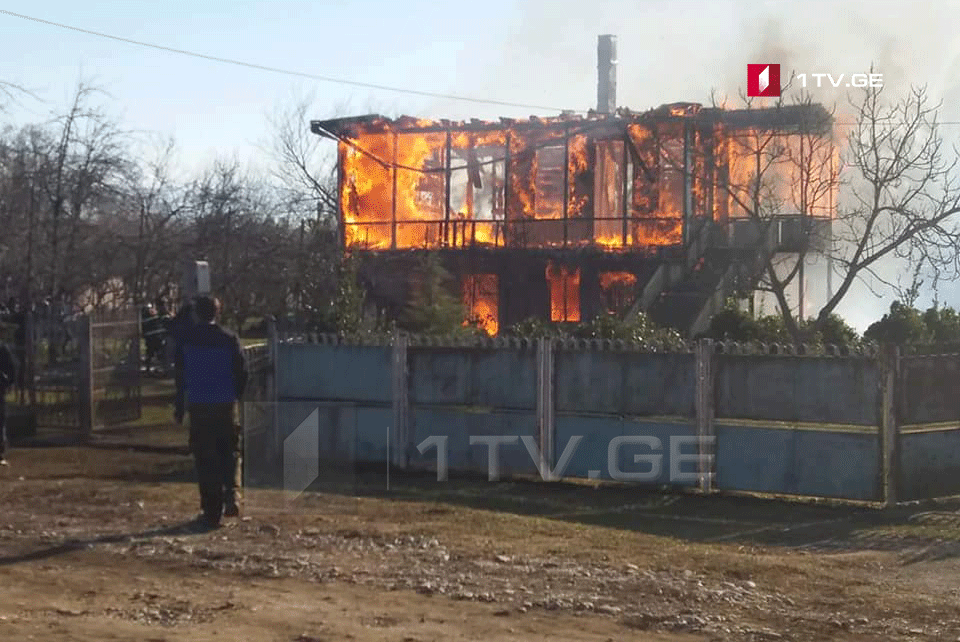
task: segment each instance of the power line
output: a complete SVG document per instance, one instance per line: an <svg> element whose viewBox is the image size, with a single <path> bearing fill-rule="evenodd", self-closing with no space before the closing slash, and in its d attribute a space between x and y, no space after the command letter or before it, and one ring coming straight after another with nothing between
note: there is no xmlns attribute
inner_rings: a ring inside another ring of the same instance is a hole
<svg viewBox="0 0 960 642"><path fill-rule="evenodd" d="M222 57L146 42L17 13L4 9L0 9L1 14L46 25L134 45L206 60L285 75L310 79L318 81L419 96L465 102L557 112L568 112L581 114L589 113L585 110L574 110L557 107L480 98L405 88L366 82L338 78ZM960 125L960 121L939 121L937 125ZM854 126L858 123L834 122L840 126Z"/></svg>
<svg viewBox="0 0 960 642"><path fill-rule="evenodd" d="M202 59L275 73L337 84L450 100L520 108L559 112L566 111L562 108L471 97L420 90L409 89L373 83L343 79L265 65L239 60L210 55L132 39L16 13L5 9L0 9L0 13L13 17L90 35L135 45ZM565 110L577 113L585 113L581 110Z"/></svg>

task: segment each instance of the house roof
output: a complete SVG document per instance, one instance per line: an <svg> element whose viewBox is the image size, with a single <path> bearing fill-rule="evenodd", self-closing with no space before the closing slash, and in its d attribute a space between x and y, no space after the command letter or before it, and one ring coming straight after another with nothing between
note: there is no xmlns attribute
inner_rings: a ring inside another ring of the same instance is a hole
<svg viewBox="0 0 960 642"><path fill-rule="evenodd" d="M314 134L334 138L354 136L361 132L369 133L391 131L405 133L420 133L454 131L493 131L505 129L525 130L539 128L552 129L588 125L623 127L627 125L690 121L696 126L724 125L735 129L748 128L793 130L802 129L813 132L826 133L832 126L832 115L821 105L816 103L773 107L730 110L714 107L706 108L696 103L673 103L643 112L635 112L622 107L612 114L604 114L591 111L585 115L566 112L554 117L531 116L527 119L500 118L497 122L474 119L467 121L433 120L404 116L393 119L377 114L311 121L311 130Z"/></svg>

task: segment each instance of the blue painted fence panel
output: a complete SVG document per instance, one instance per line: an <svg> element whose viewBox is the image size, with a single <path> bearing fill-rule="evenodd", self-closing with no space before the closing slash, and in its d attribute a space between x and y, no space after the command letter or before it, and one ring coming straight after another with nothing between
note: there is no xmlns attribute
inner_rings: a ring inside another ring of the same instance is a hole
<svg viewBox="0 0 960 642"><path fill-rule="evenodd" d="M556 405L558 412L605 413L620 415L666 415L693 416L695 391L695 357L691 354L646 354L626 352L584 351L559 351L554 358Z"/></svg>
<svg viewBox="0 0 960 642"><path fill-rule="evenodd" d="M901 384L900 418L904 425L934 423L960 420L960 358L956 355L905 356L901 363Z"/></svg>
<svg viewBox="0 0 960 642"><path fill-rule="evenodd" d="M901 435L900 442L900 474L898 496L900 500L914 500L956 495L960 494L960 428L922 432L908 432Z"/></svg>
<svg viewBox="0 0 960 642"><path fill-rule="evenodd" d="M868 359L848 359L825 357L714 355L716 376L715 402L716 416L721 418L866 425L878 425L878 369L876 363Z"/></svg>
<svg viewBox="0 0 960 642"><path fill-rule="evenodd" d="M482 406L505 409L534 409L536 405L536 375L535 352L531 350L480 349L460 350L449 348L417 348L409 348L409 373L411 385L410 398L412 403L456 404Z"/></svg>
<svg viewBox="0 0 960 642"><path fill-rule="evenodd" d="M715 426L716 438L716 487L721 490L728 490L869 500L880 500L880 458L879 437L877 433L835 432L812 430L734 425L718 422Z"/></svg>
<svg viewBox="0 0 960 642"><path fill-rule="evenodd" d="M659 486L690 486L696 484L696 479L690 475L696 472L695 462L676 461L677 470L689 478L671 480L671 438L693 438L696 433L692 422L661 420L645 420L611 417L566 415L556 417L555 461L559 462L568 443L576 436L583 437L564 473L565 476L609 480L614 478L610 463L615 463L621 473L648 473L654 471L651 456L659 456L660 474L652 479L646 479L642 483ZM621 440L619 447L613 440L622 437L653 437L660 441L659 449L654 450L646 444L631 443ZM696 445L688 445L681 448L681 454L696 454ZM634 461L635 454L643 458L638 462ZM614 462L609 461L613 449Z"/></svg>
<svg viewBox="0 0 960 642"><path fill-rule="evenodd" d="M393 414L390 408L360 406L355 404L317 401L290 401L279 404L278 415L281 445L297 430L312 430L316 425L319 458L346 465L358 462L374 463L386 462L388 431L393 421ZM313 412L317 413L316 424L308 420Z"/></svg>
<svg viewBox="0 0 960 642"><path fill-rule="evenodd" d="M537 420L533 413L493 412L474 412L464 409L414 406L410 416L412 441L409 452L411 464L418 468L434 469L437 461L436 448L429 448L422 455L416 447L430 437L443 436L447 438L448 467L451 472L466 471L487 473L489 447L480 444L470 445L469 440L471 436L537 436ZM538 469L526 448L518 439L516 444L501 446L499 450L500 471L503 478L512 474L536 474Z"/></svg>
<svg viewBox="0 0 960 642"><path fill-rule="evenodd" d="M279 344L278 352L277 386L280 400L289 399L312 399L361 401L390 403L392 398L391 374L392 348L388 346L354 346L311 344Z"/></svg>

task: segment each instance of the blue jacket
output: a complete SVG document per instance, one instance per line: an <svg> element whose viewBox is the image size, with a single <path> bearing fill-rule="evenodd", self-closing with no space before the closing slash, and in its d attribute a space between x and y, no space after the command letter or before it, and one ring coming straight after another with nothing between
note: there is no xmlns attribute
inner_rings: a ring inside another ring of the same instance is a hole
<svg viewBox="0 0 960 642"><path fill-rule="evenodd" d="M215 324L199 324L191 326L177 346L175 361L175 374L177 391L176 402L178 410L183 411L185 404L217 404L232 403L242 397L247 381L246 362L237 336Z"/></svg>

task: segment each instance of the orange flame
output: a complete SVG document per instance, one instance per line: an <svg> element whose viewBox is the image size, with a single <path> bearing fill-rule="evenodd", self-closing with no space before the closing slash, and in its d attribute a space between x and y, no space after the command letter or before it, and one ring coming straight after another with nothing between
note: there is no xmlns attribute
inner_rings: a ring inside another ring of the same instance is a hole
<svg viewBox="0 0 960 642"><path fill-rule="evenodd" d="M498 333L498 278L496 274L476 274L464 276L464 302L468 310L469 317L465 324L471 321L478 323L482 330L492 337Z"/></svg>
<svg viewBox="0 0 960 642"><path fill-rule="evenodd" d="M608 290L613 287L617 286L630 287L634 286L637 282L637 278L635 274L627 272L605 272L600 274L600 286L602 290Z"/></svg>
<svg viewBox="0 0 960 642"><path fill-rule="evenodd" d="M619 312L632 302L637 279L635 274L628 272L604 272L599 274L600 288L606 302L608 312Z"/></svg>
<svg viewBox="0 0 960 642"><path fill-rule="evenodd" d="M444 123L408 118L359 126L340 150L342 177L340 198L347 246L375 249L493 246L548 247L591 244L609 251L682 244L685 187L692 188L692 216L721 220L749 214L736 200L751 205L756 180L754 148L772 133L745 129L727 131L720 123L706 139L700 130L693 133L692 148L684 162L682 119L697 116L699 106L679 103L663 109L668 118L651 125L635 122L625 124L625 139L575 131L571 118L542 119L543 127L516 126L512 123ZM805 154L821 154L823 172L833 172L835 151L804 149L797 135L776 134L784 150L781 164L771 172L783 175L760 187L767 199L779 203L802 202L805 211L828 217L836 200L835 190L808 189L798 172ZM409 132L404 127L432 128L436 131ZM705 151L708 146L714 159L710 165ZM816 176L819 185L828 182L824 176ZM690 172L686 183L684 169Z"/></svg>
<svg viewBox="0 0 960 642"><path fill-rule="evenodd" d="M546 278L548 282L550 291L551 320L555 322L579 322L581 317L580 310L580 267L571 270L564 266L558 266L551 261L546 268Z"/></svg>

